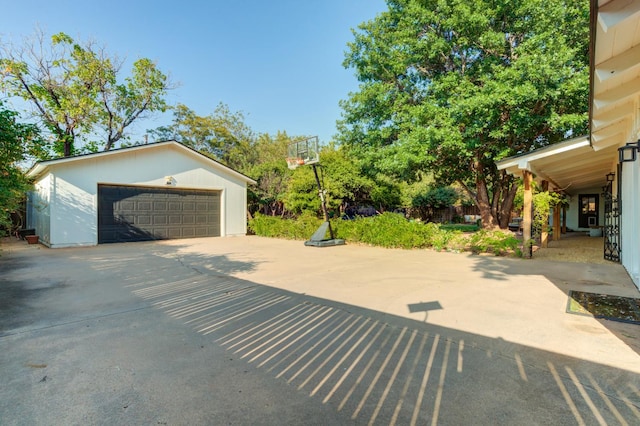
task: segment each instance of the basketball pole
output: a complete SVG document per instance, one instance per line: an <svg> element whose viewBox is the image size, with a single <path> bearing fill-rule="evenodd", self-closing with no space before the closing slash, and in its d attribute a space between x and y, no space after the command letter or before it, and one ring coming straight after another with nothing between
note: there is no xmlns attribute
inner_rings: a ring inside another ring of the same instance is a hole
<svg viewBox="0 0 640 426"><path fill-rule="evenodd" d="M333 240L334 236L330 221L329 220L327 207L323 190L319 177L317 170L316 163L312 164L312 165L316 181L318 187L322 210L323 211L324 221L328 224L328 228L331 240Z"/></svg>
<svg viewBox="0 0 640 426"><path fill-rule="evenodd" d="M333 229L329 220L328 210L322 183L318 172L316 163L319 163L318 136L294 141L288 144L286 161L289 169L294 170L299 166L312 165L314 174L318 189L324 221L312 235L309 240L305 241L305 246L322 247L336 246L345 244L345 240L335 238ZM326 239L327 230L329 231L330 239Z"/></svg>

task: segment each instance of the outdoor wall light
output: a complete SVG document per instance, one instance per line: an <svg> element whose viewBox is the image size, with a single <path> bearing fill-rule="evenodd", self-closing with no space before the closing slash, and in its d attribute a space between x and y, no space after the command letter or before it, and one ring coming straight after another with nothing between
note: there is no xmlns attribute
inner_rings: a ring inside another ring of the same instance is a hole
<svg viewBox="0 0 640 426"><path fill-rule="evenodd" d="M622 147L618 148L619 158L619 163L628 162L632 162L636 161L637 156L637 152L640 151L640 141L636 142L631 142Z"/></svg>
<svg viewBox="0 0 640 426"><path fill-rule="evenodd" d="M607 182L614 182L615 178L615 173L611 172L607 174L606 177Z"/></svg>

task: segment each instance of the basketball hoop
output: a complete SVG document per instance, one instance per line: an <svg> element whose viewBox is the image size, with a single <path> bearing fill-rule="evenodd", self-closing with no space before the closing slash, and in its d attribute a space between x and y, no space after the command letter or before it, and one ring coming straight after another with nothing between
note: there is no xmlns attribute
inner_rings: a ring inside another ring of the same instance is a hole
<svg viewBox="0 0 640 426"><path fill-rule="evenodd" d="M316 136L289 143L286 160L289 169L293 170L300 166L307 165L312 166L318 189L318 193L320 197L322 209L325 221L323 223L309 240L305 242L306 246L326 247L331 246L342 245L346 242L342 239L335 239L328 216L325 198L325 193L318 175L317 166L319 166L319 154L318 137ZM330 238L325 238L327 231L329 232Z"/></svg>
<svg viewBox="0 0 640 426"><path fill-rule="evenodd" d="M293 170L300 166L307 164L304 158L287 158L286 160L289 169Z"/></svg>
<svg viewBox="0 0 640 426"><path fill-rule="evenodd" d="M299 166L297 158L288 158L290 157L286 158L288 168L291 170L294 170Z"/></svg>
<svg viewBox="0 0 640 426"><path fill-rule="evenodd" d="M319 156L318 137L312 137L306 139L293 142L289 144L286 160L289 169L293 170L300 166L315 164L319 162Z"/></svg>

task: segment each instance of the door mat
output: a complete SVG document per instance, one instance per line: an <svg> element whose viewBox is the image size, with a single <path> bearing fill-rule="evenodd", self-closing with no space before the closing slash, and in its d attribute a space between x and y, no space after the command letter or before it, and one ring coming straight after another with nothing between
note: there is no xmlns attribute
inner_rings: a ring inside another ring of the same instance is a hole
<svg viewBox="0 0 640 426"><path fill-rule="evenodd" d="M567 309L568 313L591 316L595 318L600 318L636 324L640 324L640 299L615 296L576 291L570 291Z"/></svg>

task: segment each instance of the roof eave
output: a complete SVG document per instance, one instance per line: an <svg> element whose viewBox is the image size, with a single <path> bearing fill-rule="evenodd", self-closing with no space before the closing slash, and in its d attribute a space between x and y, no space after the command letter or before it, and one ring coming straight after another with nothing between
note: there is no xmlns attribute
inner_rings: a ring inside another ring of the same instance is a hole
<svg viewBox="0 0 640 426"><path fill-rule="evenodd" d="M202 158L211 163L214 167L239 179L255 186L257 182L249 177L203 154L196 150L174 140L156 142L151 144L140 145L113 150L76 156L60 158L38 162L29 169L26 174L29 178L36 179L46 173L51 166L70 162L81 161L88 157L95 158L118 154L124 151L130 152L145 149L153 148L164 145L171 145L184 150L189 154Z"/></svg>

